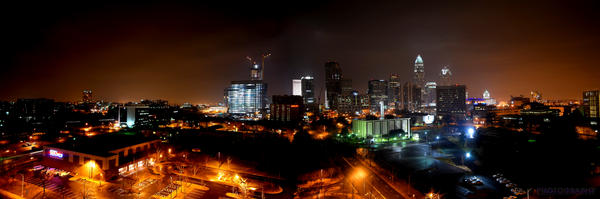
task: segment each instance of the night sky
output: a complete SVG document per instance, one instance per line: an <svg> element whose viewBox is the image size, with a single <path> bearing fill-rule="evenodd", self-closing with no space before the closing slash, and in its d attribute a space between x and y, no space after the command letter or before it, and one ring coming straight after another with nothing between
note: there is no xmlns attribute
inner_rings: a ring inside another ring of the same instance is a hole
<svg viewBox="0 0 600 199"><path fill-rule="evenodd" d="M173 103L212 103L221 102L224 90L232 80L249 79L249 67L245 59L247 55L258 57L261 52L268 51L273 55L266 61L265 79L269 86L268 94L291 94L291 79L304 74L315 75L318 90L324 83L324 62L334 59L340 63L346 78L351 78L356 89L365 93L369 79L388 79L390 73L399 73L406 80L411 80L415 56L420 53L424 60L427 80L437 81L440 69L445 65L450 65L455 83L466 84L470 96L480 96L486 87L496 99L507 100L510 95L528 94L533 90L538 90L548 99L580 99L582 90L600 88L600 6L598 1L544 1L524 3L520 1L480 1L476 2L442 1L395 1L376 3L341 1L337 2L307 1L279 2L208 4L197 3L91 4L65 3L61 4L35 3L1 6L1 46L0 100L15 100L19 98L45 97L63 101L81 100L81 90L92 89L96 99L124 102L145 99L165 99Z"/></svg>

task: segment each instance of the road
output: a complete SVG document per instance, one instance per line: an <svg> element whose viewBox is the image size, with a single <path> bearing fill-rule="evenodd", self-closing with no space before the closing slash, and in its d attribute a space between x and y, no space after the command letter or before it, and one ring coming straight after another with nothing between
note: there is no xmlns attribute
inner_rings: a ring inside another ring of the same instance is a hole
<svg viewBox="0 0 600 199"><path fill-rule="evenodd" d="M346 169L350 171L351 173L354 172L358 169L366 173L364 180L354 179L352 175L347 177L349 181L351 181L356 190L363 196L369 192L375 196L384 196L381 198L397 198L401 199L405 198L392 187L388 184L378 175L368 168L368 166L357 160L353 158L344 158L347 165Z"/></svg>

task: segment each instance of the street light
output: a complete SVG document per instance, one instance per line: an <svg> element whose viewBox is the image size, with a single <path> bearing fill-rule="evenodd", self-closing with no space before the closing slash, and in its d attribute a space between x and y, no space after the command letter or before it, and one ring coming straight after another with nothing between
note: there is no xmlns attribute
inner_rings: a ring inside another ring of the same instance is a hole
<svg viewBox="0 0 600 199"><path fill-rule="evenodd" d="M94 163L91 159L88 163L88 166L90 170L89 173L89 177L91 181L92 177L93 169L95 169L96 165L95 166L95 161Z"/></svg>
<svg viewBox="0 0 600 199"><path fill-rule="evenodd" d="M363 169L359 168L355 171L355 172L353 176L354 178L358 180L362 180L363 182L363 189L365 193L367 192L366 189L366 180L367 174Z"/></svg>
<svg viewBox="0 0 600 199"><path fill-rule="evenodd" d="M22 176L22 180L21 193L21 197L25 196L24 195L23 193L24 191L24 176L21 172L20 175Z"/></svg>
<svg viewBox="0 0 600 199"><path fill-rule="evenodd" d="M473 139L474 137L475 130L473 128L469 128L467 131L468 138Z"/></svg>

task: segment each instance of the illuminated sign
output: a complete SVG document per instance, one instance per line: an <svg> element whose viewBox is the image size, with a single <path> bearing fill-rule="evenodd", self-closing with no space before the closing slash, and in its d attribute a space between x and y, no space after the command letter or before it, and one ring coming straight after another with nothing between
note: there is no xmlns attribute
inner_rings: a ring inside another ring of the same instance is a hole
<svg viewBox="0 0 600 199"><path fill-rule="evenodd" d="M298 105L291 105L291 108L298 108L300 106Z"/></svg>
<svg viewBox="0 0 600 199"><path fill-rule="evenodd" d="M61 153L55 150L49 150L49 155L53 157L59 158L63 158L63 153Z"/></svg>

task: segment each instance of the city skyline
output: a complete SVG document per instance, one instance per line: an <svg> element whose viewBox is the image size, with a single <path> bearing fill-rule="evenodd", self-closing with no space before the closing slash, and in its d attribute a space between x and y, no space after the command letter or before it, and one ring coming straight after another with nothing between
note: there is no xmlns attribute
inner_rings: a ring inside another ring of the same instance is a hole
<svg viewBox="0 0 600 199"><path fill-rule="evenodd" d="M327 198L450 199L483 198L525 199L566 198L600 198L600 91L600 69L597 56L600 44L600 1L427 1L305 1L88 2L5 2L0 17L0 49L0 180L0 198L97 198L249 199Z"/></svg>
<svg viewBox="0 0 600 199"><path fill-rule="evenodd" d="M0 80L4 91L0 96L1 100L15 100L19 98L47 97L63 101L75 101L81 99L81 90L91 89L97 99L122 102L144 99L164 99L174 103L216 103L222 101L223 88L232 80L247 79L248 66L246 56L257 57L266 50L274 54L265 62L264 80L269 84L269 95L291 94L291 80L307 74L315 77L315 91L321 91L325 83L323 64L330 60L338 61L347 79L353 79L353 87L362 93L367 91L368 81L372 79L388 79L391 73L399 74L402 80L411 80L414 58L419 54L423 57L427 81L438 81L438 75L444 65L451 68L455 83L466 85L470 96L481 96L486 88L497 101L507 101L510 96L527 95L531 91L540 91L546 99L582 99L581 91L599 88L599 69L593 59L599 39L599 14L592 11L599 6L593 2L584 2L566 7L557 2L540 5L530 2L515 6L508 3L487 4L459 2L429 6L425 4L401 2L389 5L371 4L363 8L358 4L331 2L316 7L301 5L296 8L286 8L281 5L239 5L230 10L219 4L146 4L135 7L109 4L103 7L87 8L85 12L72 11L86 5L46 5L60 12L43 11L44 5L31 8L24 5L14 5L15 9L7 14L26 13L32 15L7 22L8 31L4 33L6 57L2 64L6 66ZM513 10L511 17L519 20L504 21L506 10ZM244 11L243 6L248 6L258 12ZM324 103L324 93L316 93ZM326 11L337 7L335 14ZM31 26L25 27L19 24L29 22ZM420 10L425 10L429 13L422 16ZM42 15L47 17L43 20L36 20ZM384 33L379 26L388 27Z"/></svg>

